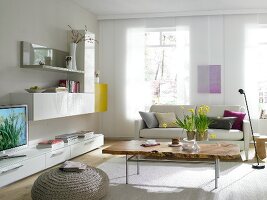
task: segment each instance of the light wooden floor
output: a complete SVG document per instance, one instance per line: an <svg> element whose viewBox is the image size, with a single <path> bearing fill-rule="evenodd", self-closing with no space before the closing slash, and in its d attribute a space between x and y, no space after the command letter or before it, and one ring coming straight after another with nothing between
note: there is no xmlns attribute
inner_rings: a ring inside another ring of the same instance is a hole
<svg viewBox="0 0 267 200"><path fill-rule="evenodd" d="M51 168L48 169L21 180L17 182L0 189L0 200L31 200L31 189L34 182L40 174L45 172L51 169ZM97 166L114 156L106 154L102 154L102 149L116 142L117 141L105 141L105 145L101 148L97 149L93 151L73 159L71 160L86 163L91 166Z"/></svg>
<svg viewBox="0 0 267 200"><path fill-rule="evenodd" d="M34 182L38 176L42 173L46 172L47 170L41 172L31 176L12 184L0 189L0 200L31 200L31 189ZM86 163L91 166L97 166L101 164L109 159L113 158L114 156L106 154L102 154L102 149L118 141L105 141L105 145L101 148L88 153L73 159L71 160ZM250 160L247 162L255 162L253 158L254 156L254 152L253 147L252 145L250 149L249 156ZM244 155L242 151L241 155L244 159ZM49 170L52 168L48 169Z"/></svg>

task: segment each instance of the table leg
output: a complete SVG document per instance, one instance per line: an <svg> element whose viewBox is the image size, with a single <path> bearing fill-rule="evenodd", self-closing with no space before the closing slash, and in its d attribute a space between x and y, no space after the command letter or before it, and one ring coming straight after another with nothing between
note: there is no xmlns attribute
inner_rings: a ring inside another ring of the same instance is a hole
<svg viewBox="0 0 267 200"><path fill-rule="evenodd" d="M140 173L139 159L139 155L137 155L137 175L141 174Z"/></svg>
<svg viewBox="0 0 267 200"><path fill-rule="evenodd" d="M218 161L218 170L217 177L220 178L220 160L218 159L217 163Z"/></svg>
<svg viewBox="0 0 267 200"><path fill-rule="evenodd" d="M217 157L215 160L215 189L219 188L218 187L218 183L219 173L219 160Z"/></svg>
<svg viewBox="0 0 267 200"><path fill-rule="evenodd" d="M128 155L126 153L126 184L128 184Z"/></svg>

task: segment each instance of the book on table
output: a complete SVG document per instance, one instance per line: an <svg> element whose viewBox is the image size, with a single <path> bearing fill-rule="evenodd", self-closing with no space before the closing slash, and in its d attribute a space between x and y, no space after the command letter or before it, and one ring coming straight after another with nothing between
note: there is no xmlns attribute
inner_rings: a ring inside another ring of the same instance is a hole
<svg viewBox="0 0 267 200"><path fill-rule="evenodd" d="M55 93L68 92L68 88L64 87L50 87L52 88L48 88L42 93Z"/></svg>
<svg viewBox="0 0 267 200"><path fill-rule="evenodd" d="M64 146L64 141L60 139L57 139L53 140L46 140L39 142L37 146L36 147L37 149L52 148L52 150L59 149L59 148L63 148Z"/></svg>
<svg viewBox="0 0 267 200"><path fill-rule="evenodd" d="M60 139L64 141L64 143L66 143L70 144L74 143L78 141L78 138L82 138L82 139L86 140L90 139L94 137L94 132L92 131L79 131L79 132L64 134L56 136L55 139Z"/></svg>
<svg viewBox="0 0 267 200"><path fill-rule="evenodd" d="M74 133L69 133L71 134L64 134L56 136L55 139L60 139L64 141L64 143L70 144L74 143L78 141L78 136L73 134Z"/></svg>
<svg viewBox="0 0 267 200"><path fill-rule="evenodd" d="M67 134L63 134L55 136L56 139L65 139L74 138L78 138L78 136L73 133L69 133Z"/></svg>
<svg viewBox="0 0 267 200"><path fill-rule="evenodd" d="M79 137L77 138L83 138L85 140L92 138L94 136L94 132L92 131L80 131L73 134Z"/></svg>
<svg viewBox="0 0 267 200"><path fill-rule="evenodd" d="M70 161L66 161L61 165L60 169L63 171L70 172L79 172L85 170L87 167L87 165L83 163Z"/></svg>

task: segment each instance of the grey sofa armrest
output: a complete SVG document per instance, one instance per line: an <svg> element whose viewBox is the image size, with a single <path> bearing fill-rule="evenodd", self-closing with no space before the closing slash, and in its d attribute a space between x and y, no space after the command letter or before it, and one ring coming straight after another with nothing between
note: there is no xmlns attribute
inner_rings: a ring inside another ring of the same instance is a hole
<svg viewBox="0 0 267 200"><path fill-rule="evenodd" d="M247 150L249 149L249 143L252 137L251 133L251 129L250 124L248 120L244 120L243 122L243 126L244 142L244 149Z"/></svg>
<svg viewBox="0 0 267 200"><path fill-rule="evenodd" d="M142 119L137 119L139 120L135 120L135 139L139 139L140 137L140 130L146 128L146 124L145 123Z"/></svg>

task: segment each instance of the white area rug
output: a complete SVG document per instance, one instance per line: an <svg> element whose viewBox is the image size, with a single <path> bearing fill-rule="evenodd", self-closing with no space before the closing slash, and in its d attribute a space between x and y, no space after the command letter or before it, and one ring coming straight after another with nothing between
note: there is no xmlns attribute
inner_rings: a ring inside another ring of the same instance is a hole
<svg viewBox="0 0 267 200"><path fill-rule="evenodd" d="M190 200L188 199L207 200L215 199L222 200L267 200L267 169L261 170L255 170L251 168L251 164L232 162L220 162L221 170L218 189L214 189L214 165L210 165L202 163L186 163L188 164L180 163L146 162L140 162L140 175L137 175L136 170L136 162L129 162L129 184L125 185L125 158L114 158L98 166L98 167L104 170L108 175L110 179L110 190L108 195L104 200L159 200L163 199L172 200Z"/></svg>

